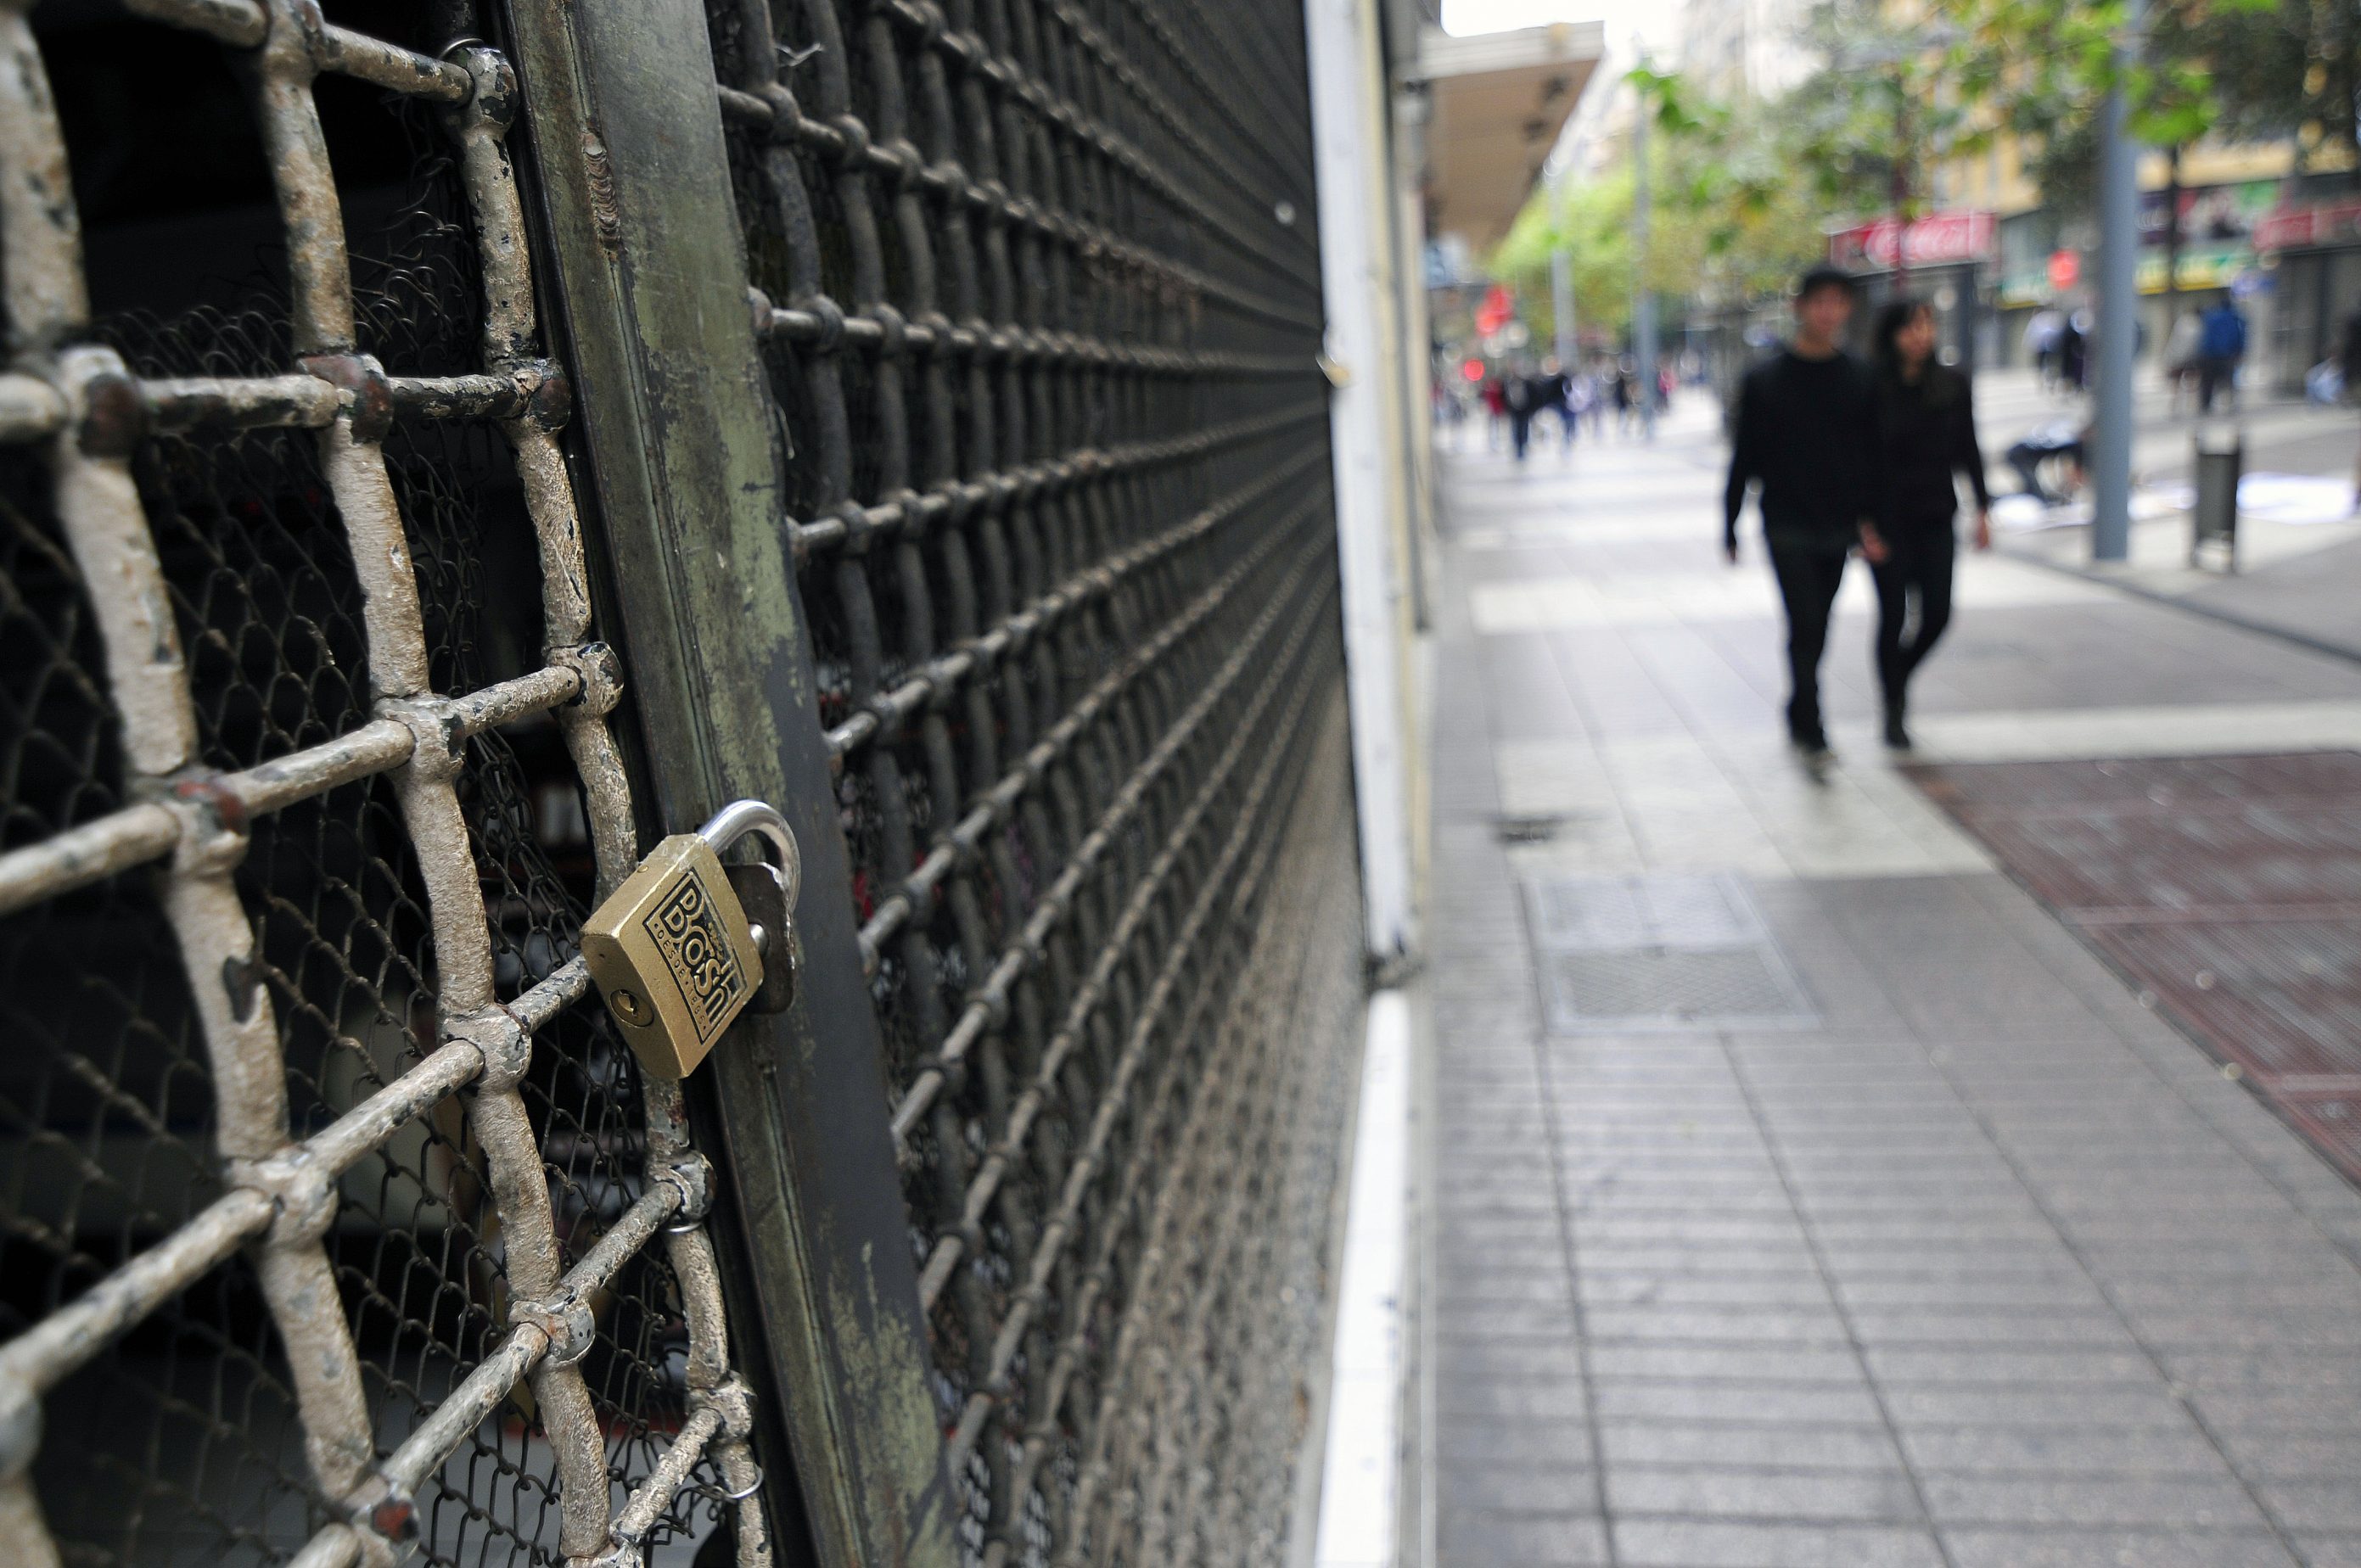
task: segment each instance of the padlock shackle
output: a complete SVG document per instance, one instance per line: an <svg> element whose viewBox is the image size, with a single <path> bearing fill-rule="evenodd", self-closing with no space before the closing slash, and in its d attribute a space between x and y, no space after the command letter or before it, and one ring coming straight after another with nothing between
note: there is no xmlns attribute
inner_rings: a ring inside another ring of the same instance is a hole
<svg viewBox="0 0 2361 1568"><path fill-rule="evenodd" d="M749 833L764 837L777 852L775 862L782 877L784 896L790 912L795 908L800 885L800 856L796 841L787 822L776 809L760 799L747 798L730 803L716 813L697 832L719 854L724 854Z"/></svg>

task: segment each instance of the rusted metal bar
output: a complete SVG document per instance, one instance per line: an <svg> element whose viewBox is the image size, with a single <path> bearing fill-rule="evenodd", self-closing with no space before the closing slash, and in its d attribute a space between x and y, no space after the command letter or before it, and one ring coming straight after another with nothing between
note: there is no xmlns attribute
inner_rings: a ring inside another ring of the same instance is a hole
<svg viewBox="0 0 2361 1568"><path fill-rule="evenodd" d="M167 806L150 804L128 807L0 856L0 915L9 914L169 853L181 836L182 819Z"/></svg>
<svg viewBox="0 0 2361 1568"><path fill-rule="evenodd" d="M269 28L269 18L258 0L126 0L126 8L137 16L209 36L234 48L251 49L260 44Z"/></svg>
<svg viewBox="0 0 2361 1568"><path fill-rule="evenodd" d="M453 745L491 729L575 702L587 689L581 661L551 666L452 700L410 704L402 719L384 718L329 741L243 771L209 775L177 773L167 795L180 808L150 802L133 806L0 857L0 916L168 854L190 835L191 812L198 812L196 838L214 822L245 823L348 783L405 765L419 744L420 729L432 729L442 744Z"/></svg>
<svg viewBox="0 0 2361 1568"><path fill-rule="evenodd" d="M87 1361L95 1351L150 1314L159 1303L190 1285L272 1224L275 1204L269 1194L247 1187L225 1195L163 1242L146 1250L60 1310L50 1314L0 1347L0 1409L12 1414L21 1400L35 1398Z"/></svg>
<svg viewBox="0 0 2361 1568"><path fill-rule="evenodd" d="M38 378L14 372L0 374L0 444L20 444L48 438L62 427L66 417L66 407L56 389Z"/></svg>

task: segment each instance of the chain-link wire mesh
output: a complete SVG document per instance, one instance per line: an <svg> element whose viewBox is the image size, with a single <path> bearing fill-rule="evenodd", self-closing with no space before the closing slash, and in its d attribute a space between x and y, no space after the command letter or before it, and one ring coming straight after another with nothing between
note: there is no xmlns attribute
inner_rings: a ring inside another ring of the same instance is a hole
<svg viewBox="0 0 2361 1568"><path fill-rule="evenodd" d="M576 948L585 905L636 860L631 803L606 718L620 691L616 657L592 636L582 540L562 451L566 383L540 345L522 209L506 148L516 82L496 51L448 39L463 8L384 9L363 32L294 0L131 0L136 17L83 9L34 33L24 0L0 5L0 251L9 352L0 406L0 1557L13 1564L467 1563L637 1562L732 1518L739 1563L768 1562L752 1461L703 1216L709 1175L688 1144L677 1086L643 1077L594 1006Z"/></svg>
<svg viewBox="0 0 2361 1568"><path fill-rule="evenodd" d="M779 418L790 530L851 861L966 1556L987 1563L1277 1561L1313 1344L1343 1077L1358 1008L1357 916L1334 718L1340 671L1302 15L1293 6L1111 0L708 0L755 313Z"/></svg>

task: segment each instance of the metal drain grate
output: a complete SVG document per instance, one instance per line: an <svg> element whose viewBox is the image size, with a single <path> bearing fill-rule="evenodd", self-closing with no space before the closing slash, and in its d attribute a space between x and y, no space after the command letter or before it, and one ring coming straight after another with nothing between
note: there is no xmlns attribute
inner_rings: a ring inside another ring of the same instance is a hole
<svg viewBox="0 0 2361 1568"><path fill-rule="evenodd" d="M1529 882L1526 889L1549 1028L1563 1033L1653 1032L1706 1028L1794 1027L1817 1022L1817 1010L1773 941L1742 884L1730 876L1659 875L1610 878L1556 878Z"/></svg>

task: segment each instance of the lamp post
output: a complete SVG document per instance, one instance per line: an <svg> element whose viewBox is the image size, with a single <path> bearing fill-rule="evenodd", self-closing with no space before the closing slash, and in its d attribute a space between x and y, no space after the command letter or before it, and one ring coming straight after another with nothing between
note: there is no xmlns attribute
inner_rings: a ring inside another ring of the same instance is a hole
<svg viewBox="0 0 2361 1568"><path fill-rule="evenodd" d="M2128 559L2130 474L2133 415L2133 366L2136 343L2137 221L2136 150L2129 133L2123 78L2135 60L2142 0L2127 0L2123 36L2114 48L2113 79L2103 110L2099 338L2099 358L2092 474L2093 491L2092 554L2099 562L2120 562Z"/></svg>
<svg viewBox="0 0 2361 1568"><path fill-rule="evenodd" d="M1576 356L1575 312L1569 243L1566 232L1566 210L1565 173L1562 169L1552 189L1557 242L1550 256L1554 349L1562 373L1572 375Z"/></svg>
<svg viewBox="0 0 2361 1568"><path fill-rule="evenodd" d="M1632 225L1634 346L1637 387L1644 437L1653 439L1655 423L1656 385L1656 328L1653 296L1647 282L1650 212L1649 123L1653 108L1650 93L1642 87L1640 91L1633 134L1634 190ZM1648 57L1643 46L1639 60L1645 71Z"/></svg>

